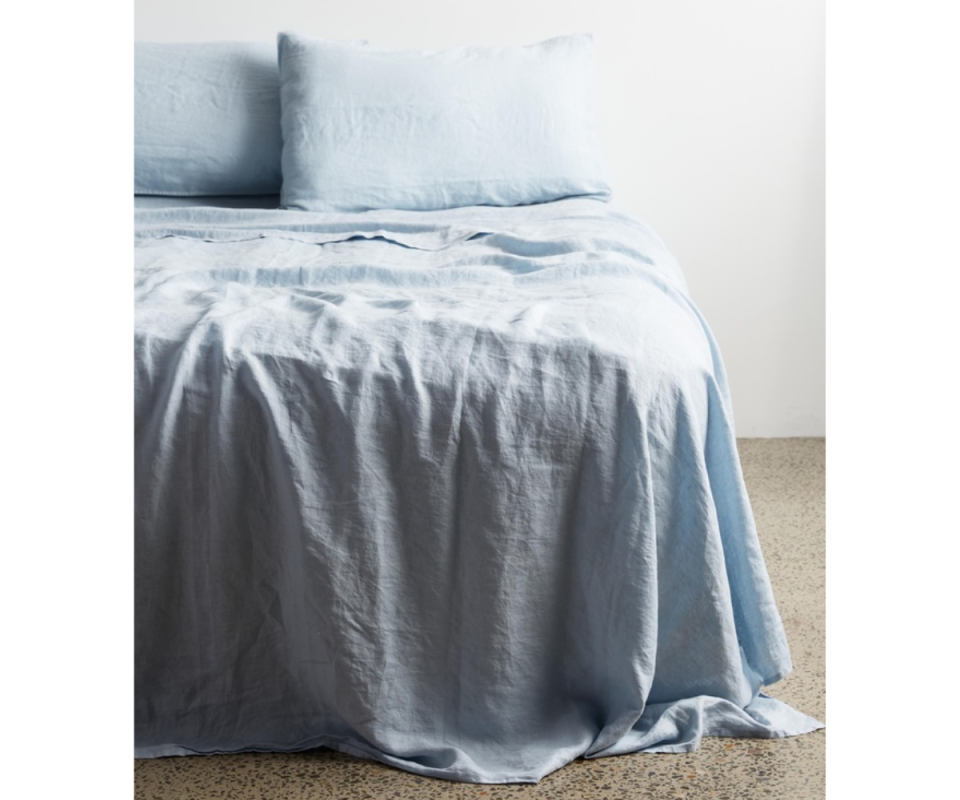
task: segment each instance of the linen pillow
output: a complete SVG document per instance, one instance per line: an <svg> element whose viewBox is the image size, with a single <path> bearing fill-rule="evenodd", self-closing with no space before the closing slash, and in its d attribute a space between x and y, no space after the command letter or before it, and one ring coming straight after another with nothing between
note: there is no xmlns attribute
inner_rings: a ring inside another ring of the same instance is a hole
<svg viewBox="0 0 960 800"><path fill-rule="evenodd" d="M524 47L466 47L440 52L389 52L372 48L358 49L282 32L278 37L283 139L281 206L313 211L354 211L383 208L425 210L475 205L524 205L574 196L609 197L593 119L592 36L565 36Z"/></svg>
<svg viewBox="0 0 960 800"><path fill-rule="evenodd" d="M267 43L213 42L189 44L136 43L135 48L135 193L157 195L253 195L278 194L282 185L279 80L276 46Z"/></svg>

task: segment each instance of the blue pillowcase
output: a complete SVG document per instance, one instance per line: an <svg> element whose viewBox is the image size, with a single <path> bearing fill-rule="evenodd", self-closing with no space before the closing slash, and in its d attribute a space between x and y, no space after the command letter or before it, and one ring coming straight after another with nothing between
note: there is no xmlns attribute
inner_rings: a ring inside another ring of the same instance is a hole
<svg viewBox="0 0 960 800"><path fill-rule="evenodd" d="M317 211L356 211L381 208L427 210L476 205L510 206L544 202L572 196L610 197L595 130L593 104L592 38L588 35L559 37L526 47L466 47L440 52L394 52L359 48L283 33L278 36L283 143L281 204L285 207Z"/></svg>
<svg viewBox="0 0 960 800"><path fill-rule="evenodd" d="M252 195L279 194L282 180L279 78L276 47L269 43L216 42L192 44L136 43L135 54L135 194L196 196L205 195Z"/></svg>

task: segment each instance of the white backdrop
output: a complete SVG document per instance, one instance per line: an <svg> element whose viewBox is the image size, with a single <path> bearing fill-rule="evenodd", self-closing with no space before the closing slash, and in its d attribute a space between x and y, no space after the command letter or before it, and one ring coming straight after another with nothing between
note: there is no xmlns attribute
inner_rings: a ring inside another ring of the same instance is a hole
<svg viewBox="0 0 960 800"><path fill-rule="evenodd" d="M820 0L491 0L476 4L438 0L345 0L335 3L312 0L135 0L135 38L147 41L272 40L280 29L334 39L368 39L373 45L394 48L442 49L467 44L526 44L563 33L592 32L596 42L599 124L616 205L650 222L679 260L696 301L718 339L730 378L738 436L821 436L825 434L824 113L824 2Z"/></svg>

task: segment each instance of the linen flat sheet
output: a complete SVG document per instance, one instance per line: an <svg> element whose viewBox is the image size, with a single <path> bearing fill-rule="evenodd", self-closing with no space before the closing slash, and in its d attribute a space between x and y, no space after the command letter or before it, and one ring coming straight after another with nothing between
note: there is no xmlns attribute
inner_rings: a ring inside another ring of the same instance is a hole
<svg viewBox="0 0 960 800"><path fill-rule="evenodd" d="M426 775L471 782L532 782L580 756L689 751L704 735L778 737L814 730L820 723L761 693L791 667L739 467L726 382L717 347L668 251L648 227L598 201L580 199L527 207L349 214L178 206L136 211L136 755L141 756L329 747Z"/></svg>

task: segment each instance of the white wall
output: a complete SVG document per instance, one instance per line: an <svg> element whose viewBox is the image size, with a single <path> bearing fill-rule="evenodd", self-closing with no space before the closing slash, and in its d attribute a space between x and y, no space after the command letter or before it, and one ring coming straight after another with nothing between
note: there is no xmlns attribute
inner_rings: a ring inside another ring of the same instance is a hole
<svg viewBox="0 0 960 800"><path fill-rule="evenodd" d="M695 300L718 338L730 378L738 436L821 436L825 434L824 115L824 4L822 0L490 0L471 4L446 0L346 0L336 3L307 0L135 0L136 39L157 41L272 40L281 29L327 38L364 38L381 47L438 49L467 44L527 44L562 33L593 32L597 54L598 114L616 205L651 222L681 263Z"/></svg>

